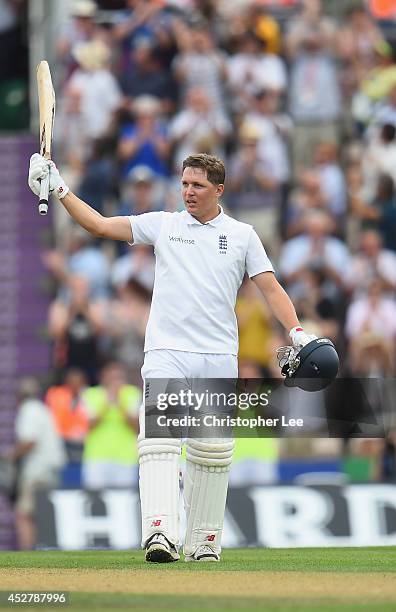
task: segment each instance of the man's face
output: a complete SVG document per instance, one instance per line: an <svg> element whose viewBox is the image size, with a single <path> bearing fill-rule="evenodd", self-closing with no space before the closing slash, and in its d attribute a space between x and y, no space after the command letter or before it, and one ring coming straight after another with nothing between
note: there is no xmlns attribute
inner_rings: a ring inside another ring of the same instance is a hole
<svg viewBox="0 0 396 612"><path fill-rule="evenodd" d="M71 370L67 375L65 379L65 383L69 388L73 394L77 395L86 385L86 381L83 372L75 370Z"/></svg>
<svg viewBox="0 0 396 612"><path fill-rule="evenodd" d="M126 383L126 375L123 366L116 364L111 364L104 369L101 376L101 382L106 389L117 389Z"/></svg>
<svg viewBox="0 0 396 612"><path fill-rule="evenodd" d="M217 215L218 207L218 199L222 194L224 190L224 184L215 185L208 180L206 175L206 171L200 168L187 167L183 172L182 179L182 194L184 203L187 211L193 216L203 223L213 218Z"/></svg>

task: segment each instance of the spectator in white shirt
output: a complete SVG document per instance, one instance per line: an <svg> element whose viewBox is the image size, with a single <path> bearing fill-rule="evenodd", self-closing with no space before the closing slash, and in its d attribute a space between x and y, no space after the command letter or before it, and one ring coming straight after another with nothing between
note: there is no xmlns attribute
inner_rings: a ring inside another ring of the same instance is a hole
<svg viewBox="0 0 396 612"><path fill-rule="evenodd" d="M295 124L293 139L293 156L294 168L299 169L311 165L313 160L313 150L322 141L339 143L339 122L342 110L340 83L339 75L335 58L324 50L324 43L317 30L313 30L306 36L304 47L293 60L290 71L289 102L289 110Z"/></svg>
<svg viewBox="0 0 396 612"><path fill-rule="evenodd" d="M374 199L377 184L381 174L386 174L390 176L395 184L396 182L396 126L391 124L379 125L379 133L374 132L363 153L362 162L366 192Z"/></svg>
<svg viewBox="0 0 396 612"><path fill-rule="evenodd" d="M10 457L18 464L18 495L16 505L16 523L18 542L20 549L33 549L36 539L34 522L35 492L41 488L57 487L59 480L59 472L67 460L63 443L57 433L51 412L39 398L39 385L35 379L29 377L21 381L19 393L20 401L15 426L16 443Z"/></svg>
<svg viewBox="0 0 396 612"><path fill-rule="evenodd" d="M299 14L290 19L285 34L285 50L289 58L295 57L305 44L306 37L313 31L317 32L324 45L325 50L333 51L337 29L336 23L330 18L323 14L323 3L319 0L303 0L300 3L300 10Z"/></svg>
<svg viewBox="0 0 396 612"><path fill-rule="evenodd" d="M354 292L356 297L363 294L368 288L375 278L381 279L383 285L383 289L389 292L394 292L396 289L396 254L389 250L383 248L381 235L375 229L369 229L362 232L360 242L360 247L358 251L351 259L348 275L348 283L350 287Z"/></svg>
<svg viewBox="0 0 396 612"><path fill-rule="evenodd" d="M341 222L346 212L346 187L344 175L339 164L337 146L331 142L324 142L319 144L314 154L315 168L319 176L320 180L321 189L325 197L327 210Z"/></svg>
<svg viewBox="0 0 396 612"><path fill-rule="evenodd" d="M253 31L246 31L241 38L239 51L228 60L228 73L229 83L234 95L236 95L240 105L248 108L250 99L258 90L267 89L271 89L281 93L285 90L287 83L287 74L284 62L279 56L271 53L263 53L263 42Z"/></svg>
<svg viewBox="0 0 396 612"><path fill-rule="evenodd" d="M69 77L72 71L75 67L75 60L72 55L71 51L76 44L92 40L98 32L98 27L95 20L98 8L95 0L75 0L71 3L70 12L70 18L66 24L62 26L56 42L56 50L61 81Z"/></svg>
<svg viewBox="0 0 396 612"><path fill-rule="evenodd" d="M350 343L350 348L349 352L351 369L356 374L364 376L371 375L392 375L394 365L396 330L396 302L383 294L383 284L380 278L375 278L371 283L368 289L368 293L352 302L347 312L345 331Z"/></svg>
<svg viewBox="0 0 396 612"><path fill-rule="evenodd" d="M291 119L287 114L280 111L281 97L278 90L266 88L256 92L250 111L245 114L245 122L248 124L253 124L259 135L259 154L261 159L266 163L271 165L271 171L274 178L281 183L287 182L290 177L290 168L288 146L293 126Z"/></svg>
<svg viewBox="0 0 396 612"><path fill-rule="evenodd" d="M255 125L250 123L243 123L239 132L240 143L238 148L231 157L229 165L229 189L227 203L233 210L236 217L243 222L253 225L269 251L273 255L277 253L279 245L279 230L281 195L281 184L276 178L276 171L270 159L261 159L259 151L260 134Z"/></svg>
<svg viewBox="0 0 396 612"><path fill-rule="evenodd" d="M186 106L174 117L170 127L170 136L176 148L174 156L174 162L175 170L179 173L183 161L188 155L190 151L210 153L219 157L224 157L224 142L232 129L231 123L221 108L214 108L211 99L201 87L194 87L189 90L186 99Z"/></svg>
<svg viewBox="0 0 396 612"><path fill-rule="evenodd" d="M200 23L185 32L183 36L179 36L178 43L182 47L173 64L175 78L181 83L183 97L193 87L199 87L204 89L214 108L224 108L224 85L227 66L225 53L217 48L206 24Z"/></svg>
<svg viewBox="0 0 396 612"><path fill-rule="evenodd" d="M122 99L121 90L115 77L109 69L110 50L104 42L97 38L88 42L80 43L73 47L73 54L79 66L68 82L68 87L72 92L80 91L80 111L85 127L86 138L91 139L100 137L110 125L113 113L121 103Z"/></svg>
<svg viewBox="0 0 396 612"><path fill-rule="evenodd" d="M327 212L319 210L312 210L306 213L304 220L305 233L289 240L285 243L281 252L279 267L280 271L292 294L295 293L296 286L307 268L322 272L331 283L340 288L344 287L346 274L349 268L350 258L348 249L341 240L331 235L334 228L334 222Z"/></svg>

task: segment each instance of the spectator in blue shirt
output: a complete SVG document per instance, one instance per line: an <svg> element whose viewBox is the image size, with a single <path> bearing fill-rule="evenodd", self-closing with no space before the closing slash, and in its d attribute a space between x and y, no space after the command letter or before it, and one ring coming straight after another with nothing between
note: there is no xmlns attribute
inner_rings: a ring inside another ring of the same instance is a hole
<svg viewBox="0 0 396 612"><path fill-rule="evenodd" d="M136 118L135 123L126 125L122 130L118 147L118 153L123 166L123 176L127 175L131 169L139 165L145 166L161 177L165 177L169 175L168 164L170 153L170 145L166 128L160 119L160 101L153 96L145 95L136 97L133 104L133 111Z"/></svg>

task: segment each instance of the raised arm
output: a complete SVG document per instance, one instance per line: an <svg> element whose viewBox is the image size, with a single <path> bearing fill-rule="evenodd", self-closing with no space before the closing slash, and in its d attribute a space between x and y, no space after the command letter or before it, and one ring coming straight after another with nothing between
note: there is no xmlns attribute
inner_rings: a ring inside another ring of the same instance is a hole
<svg viewBox="0 0 396 612"><path fill-rule="evenodd" d="M57 196L64 207L76 222L94 236L123 241L133 242L133 237L130 222L128 217L119 216L111 217L105 217L91 207L71 192L61 177L58 170L53 162L49 162L37 153L31 157L29 171L29 186L34 193L38 195L40 191L40 181L47 175L50 165L50 192Z"/></svg>
<svg viewBox="0 0 396 612"><path fill-rule="evenodd" d="M105 217L99 213L74 194L69 191L60 201L73 219L80 225L90 233L95 236L133 243L133 239L131 225L128 217L124 216Z"/></svg>

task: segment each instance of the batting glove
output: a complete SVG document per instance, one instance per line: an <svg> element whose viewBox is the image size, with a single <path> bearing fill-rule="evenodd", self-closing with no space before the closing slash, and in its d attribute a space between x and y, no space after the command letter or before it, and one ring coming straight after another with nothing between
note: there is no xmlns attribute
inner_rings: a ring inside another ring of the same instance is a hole
<svg viewBox="0 0 396 612"><path fill-rule="evenodd" d="M69 192L69 188L65 183L60 175L58 170L54 162L47 160L42 156L36 153L31 156L30 161L28 183L30 188L36 196L40 195L40 181L47 176L48 172L50 172L50 182L49 191L55 195L60 199L64 197Z"/></svg>
<svg viewBox="0 0 396 612"><path fill-rule="evenodd" d="M317 338L317 336L313 334L308 334L304 332L302 328L298 326L291 329L289 333L294 349L295 348L299 350L307 344L313 340Z"/></svg>

